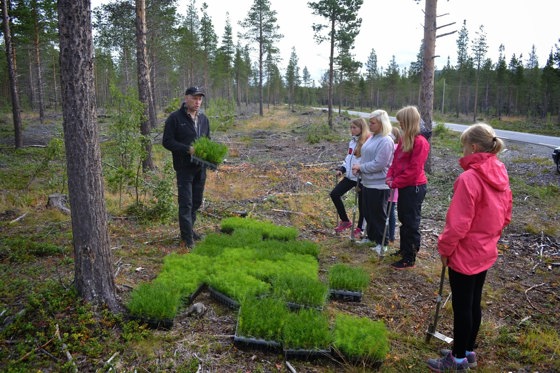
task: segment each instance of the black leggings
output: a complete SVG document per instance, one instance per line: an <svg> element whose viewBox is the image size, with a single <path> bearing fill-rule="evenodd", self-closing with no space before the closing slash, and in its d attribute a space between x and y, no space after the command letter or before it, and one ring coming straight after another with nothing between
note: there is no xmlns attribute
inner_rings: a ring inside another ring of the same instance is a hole
<svg viewBox="0 0 560 373"><path fill-rule="evenodd" d="M351 180L347 177L342 178L331 192L330 196L336 208L338 215L342 221L349 221L349 220L344 204L342 200L342 196L356 186L356 181ZM360 191L358 194L358 207L357 205L359 216L357 226L362 228L364 219L363 216L361 207L360 209L362 197Z"/></svg>
<svg viewBox="0 0 560 373"><path fill-rule="evenodd" d="M464 358L466 351L474 351L475 342L480 327L482 314L481 307L481 299L483 286L485 282L487 271L484 271L475 275L465 275L457 272L449 268L449 278L452 295L452 305L454 316L454 336L453 355L458 358Z"/></svg>

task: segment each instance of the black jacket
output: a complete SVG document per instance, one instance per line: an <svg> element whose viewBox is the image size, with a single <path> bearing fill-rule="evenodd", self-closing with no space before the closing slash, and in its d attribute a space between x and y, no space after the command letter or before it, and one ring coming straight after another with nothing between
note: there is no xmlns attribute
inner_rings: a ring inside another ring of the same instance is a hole
<svg viewBox="0 0 560 373"><path fill-rule="evenodd" d="M188 151L190 147L198 137L205 136L210 138L210 129L208 117L201 113L198 114L198 134L195 130L193 119L187 113L186 105L183 103L180 109L170 114L165 123L162 144L164 147L172 152L174 169L196 169L200 167L191 162L191 157Z"/></svg>

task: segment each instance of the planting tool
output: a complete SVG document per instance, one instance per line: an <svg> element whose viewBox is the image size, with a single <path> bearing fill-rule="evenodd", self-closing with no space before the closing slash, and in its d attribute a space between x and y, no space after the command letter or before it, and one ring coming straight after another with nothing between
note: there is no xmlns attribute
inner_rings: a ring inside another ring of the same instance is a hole
<svg viewBox="0 0 560 373"><path fill-rule="evenodd" d="M385 222L384 230L381 243L381 250L379 255L382 256L384 255L384 250L383 250L388 229L389 225L390 217L390 212L392 207L395 190L395 189L391 188L390 191L389 203L388 204L386 221Z"/></svg>
<svg viewBox="0 0 560 373"><path fill-rule="evenodd" d="M357 174L357 180L356 185L354 189L355 198L354 202L352 219L351 236L351 241L355 241L355 235L354 230L355 232L356 215L356 211L358 208L358 203L359 199L358 197L359 191L359 187L361 180L361 174Z"/></svg>
<svg viewBox="0 0 560 373"><path fill-rule="evenodd" d="M446 265L442 265L441 277L440 279L439 290L437 298L435 315L433 322L429 326L426 332L426 336L425 340L428 344L432 336L445 342L449 343L453 342L453 338L448 337L437 331L436 332L436 328L439 316L439 312L441 308L442 296L446 269Z"/></svg>

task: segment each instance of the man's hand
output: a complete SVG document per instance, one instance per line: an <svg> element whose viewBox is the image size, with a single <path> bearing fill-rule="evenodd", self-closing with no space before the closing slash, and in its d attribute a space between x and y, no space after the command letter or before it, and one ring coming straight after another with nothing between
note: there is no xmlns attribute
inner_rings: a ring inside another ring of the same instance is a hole
<svg viewBox="0 0 560 373"><path fill-rule="evenodd" d="M193 146L190 146L188 151L190 155L193 155L195 152L195 150Z"/></svg>

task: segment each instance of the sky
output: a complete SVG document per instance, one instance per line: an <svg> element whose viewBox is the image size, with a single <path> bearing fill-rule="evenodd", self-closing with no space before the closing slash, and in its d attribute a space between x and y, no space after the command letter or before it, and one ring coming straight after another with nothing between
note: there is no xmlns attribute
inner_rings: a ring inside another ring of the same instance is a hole
<svg viewBox="0 0 560 373"><path fill-rule="evenodd" d="M450 57L452 66L456 61L458 33L465 19L470 41L474 40L481 24L486 34L488 47L487 57L497 62L500 44L504 44L507 63L514 54L519 58L522 54L524 65L534 45L540 66L544 66L551 50L555 49L555 44L560 47L560 24L555 0L438 0L438 26L455 23L439 30L438 35L454 31L457 33L436 39L436 68L442 68ZM408 68L417 57L422 39L425 1L403 0L364 0L358 15L362 18L362 25L353 52L355 59L365 64L372 50L377 54L378 68L387 68L394 55L396 63L402 68ZM312 23L323 23L325 18L314 16L307 4L309 0L269 0L272 10L276 11L279 31L284 36L277 44L281 54L280 70L284 75L293 47L297 55L300 72L306 67L314 80L318 81L328 68L329 46L327 42L317 45L313 37ZM208 6L207 13L211 18L220 43L224 30L227 11L236 44L238 32L243 31L238 22L246 18L254 0L202 0L194 3L199 10L205 1ZM179 0L179 12L185 13L190 0ZM93 7L108 0L92 0Z"/></svg>

